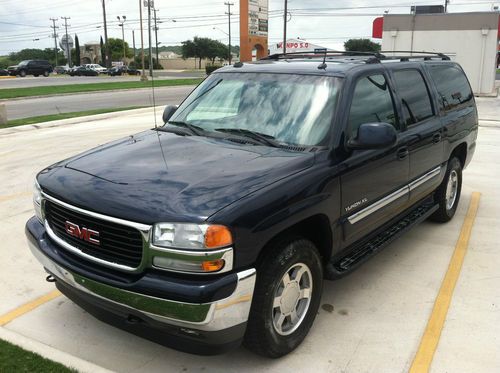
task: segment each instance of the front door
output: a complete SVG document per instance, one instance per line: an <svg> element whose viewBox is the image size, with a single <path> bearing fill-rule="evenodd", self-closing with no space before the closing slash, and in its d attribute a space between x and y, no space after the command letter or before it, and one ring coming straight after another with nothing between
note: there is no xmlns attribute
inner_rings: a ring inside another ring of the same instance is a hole
<svg viewBox="0 0 500 373"><path fill-rule="evenodd" d="M393 125L398 133L398 140L396 144L386 149L362 150L353 150L341 164L344 169L341 175L343 230L344 238L342 247L346 247L382 225L403 210L408 201L409 153L406 134L400 131L400 123L395 109L394 100L385 72L380 71L376 73L359 77L352 89L348 94L352 99L349 112L346 134L347 139L356 137L359 126L364 123L385 122Z"/></svg>

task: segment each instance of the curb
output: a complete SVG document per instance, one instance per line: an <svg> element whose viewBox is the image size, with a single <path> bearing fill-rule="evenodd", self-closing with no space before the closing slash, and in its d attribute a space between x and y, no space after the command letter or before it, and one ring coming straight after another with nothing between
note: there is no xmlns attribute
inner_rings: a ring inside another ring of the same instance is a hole
<svg viewBox="0 0 500 373"><path fill-rule="evenodd" d="M78 372L89 373L111 373L113 372L90 362L67 353L50 346L24 336L13 331L9 330L4 327L0 327L0 339L4 340L24 349L38 354L53 361L60 363L70 368L76 369Z"/></svg>
<svg viewBox="0 0 500 373"><path fill-rule="evenodd" d="M500 122L499 120L487 119L479 119L479 127L498 128L500 128Z"/></svg>
<svg viewBox="0 0 500 373"><path fill-rule="evenodd" d="M10 76L0 76L0 79L15 79L16 77L17 76L12 76L8 75Z"/></svg>
<svg viewBox="0 0 500 373"><path fill-rule="evenodd" d="M44 95L32 96L18 97L12 98L0 99L0 103L6 103L12 101L27 100L32 99L45 98L56 97L77 95L90 94L106 93L119 92L134 90L143 91L147 91L151 90L151 87L144 88L127 88L107 90L100 90L92 91L76 92L61 94ZM187 87L196 87L196 84L188 84L184 85L161 86L159 87L155 86L155 90L167 88L166 89L172 88Z"/></svg>
<svg viewBox="0 0 500 373"><path fill-rule="evenodd" d="M8 128L0 129L0 137L3 136L13 134L20 132L50 128L81 123L85 122L87 123L120 116L124 114L131 115L146 114L153 111L153 107L118 111L114 112L71 118L39 123ZM159 108L157 105L156 109L158 113Z"/></svg>

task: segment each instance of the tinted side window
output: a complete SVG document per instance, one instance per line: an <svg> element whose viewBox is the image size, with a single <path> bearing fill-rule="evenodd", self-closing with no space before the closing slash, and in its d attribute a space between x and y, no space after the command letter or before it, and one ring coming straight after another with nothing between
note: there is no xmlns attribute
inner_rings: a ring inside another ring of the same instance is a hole
<svg viewBox="0 0 500 373"><path fill-rule="evenodd" d="M470 88L470 86L463 72L455 66L447 65L438 66L434 65L430 65L429 70L432 78L435 83L438 92L440 104L445 111L451 110L459 106L469 106L473 105L473 94Z"/></svg>
<svg viewBox="0 0 500 373"><path fill-rule="evenodd" d="M349 118L349 131L352 138L356 137L359 126L364 123L383 122L389 123L398 128L393 102L386 79L383 75L373 75L367 77L361 78L356 84L355 90L353 95Z"/></svg>
<svg viewBox="0 0 500 373"><path fill-rule="evenodd" d="M432 104L427 87L421 74L418 70L409 69L396 71L394 73L395 82L402 105L404 118L406 125L411 125L422 121L433 116Z"/></svg>

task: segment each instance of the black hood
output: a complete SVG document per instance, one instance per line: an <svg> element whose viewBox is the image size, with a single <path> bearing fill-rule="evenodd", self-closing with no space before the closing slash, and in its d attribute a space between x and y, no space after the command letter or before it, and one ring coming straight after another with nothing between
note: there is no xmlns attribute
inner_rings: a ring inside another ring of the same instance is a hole
<svg viewBox="0 0 500 373"><path fill-rule="evenodd" d="M102 146L57 164L41 172L38 177L42 189L64 201L86 209L121 218L149 224L160 221L202 221L216 212L243 197L278 180L312 166L314 159L314 153L294 152L283 149L261 146L235 144L225 140L194 136L181 136L166 132L158 132L152 130Z"/></svg>

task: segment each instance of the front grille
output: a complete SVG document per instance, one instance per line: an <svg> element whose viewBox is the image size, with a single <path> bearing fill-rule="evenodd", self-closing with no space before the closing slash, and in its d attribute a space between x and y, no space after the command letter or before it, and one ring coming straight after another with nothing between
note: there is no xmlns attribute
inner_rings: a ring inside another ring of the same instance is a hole
<svg viewBox="0 0 500 373"><path fill-rule="evenodd" d="M50 227L57 236L69 244L77 248L85 254L110 262L131 267L138 267L142 259L143 245L141 233L137 229L119 224L114 223L76 212L48 200L45 200L45 217ZM66 230L66 221L76 224L81 228L84 227L99 232L99 238L100 244L96 245L71 235Z"/></svg>

